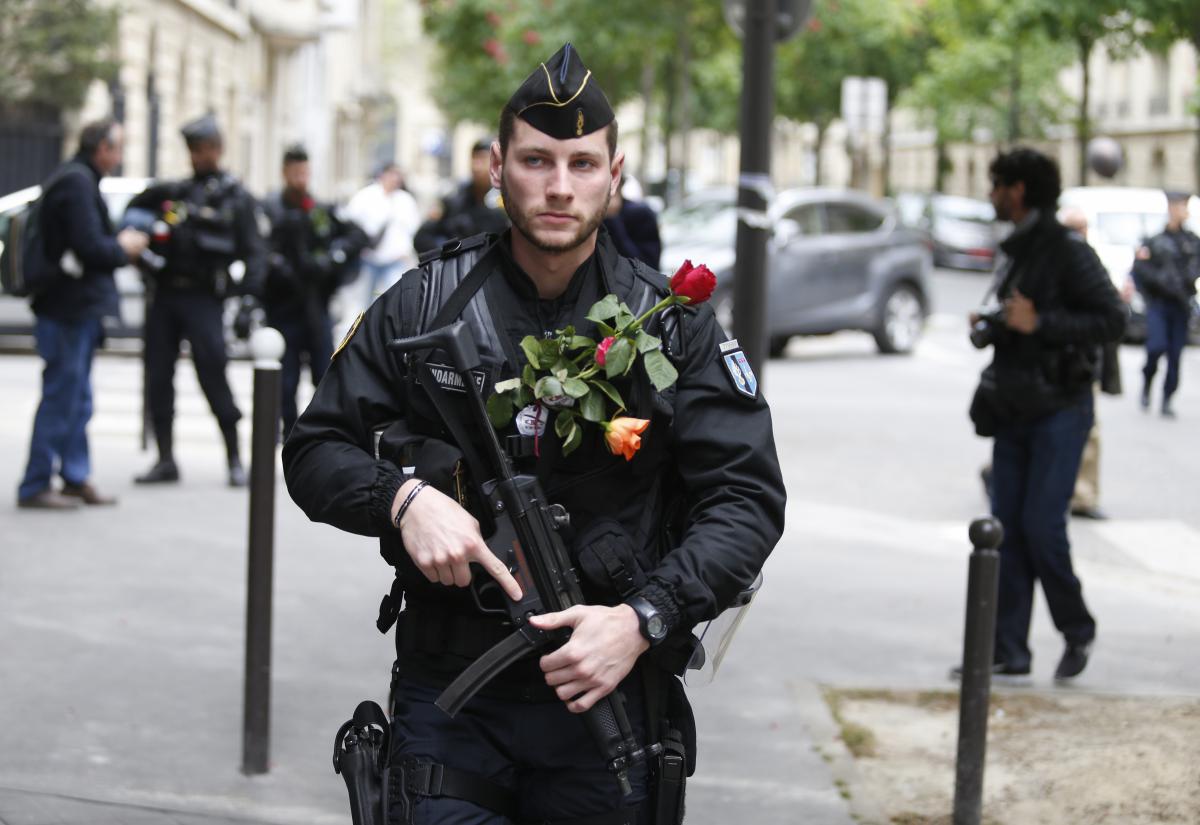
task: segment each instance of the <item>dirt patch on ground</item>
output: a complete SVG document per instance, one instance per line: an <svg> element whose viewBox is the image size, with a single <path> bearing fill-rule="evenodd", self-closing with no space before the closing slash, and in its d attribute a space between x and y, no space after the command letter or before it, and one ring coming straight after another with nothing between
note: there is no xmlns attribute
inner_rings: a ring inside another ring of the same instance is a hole
<svg viewBox="0 0 1200 825"><path fill-rule="evenodd" d="M994 694L991 709L984 793L984 822L988 825L1197 825L1200 821L1200 700L1168 698L1114 698L1079 694L1050 696L1022 692ZM833 715L853 749L863 790L887 813L889 825L949 825L953 796L958 719L957 693L948 692L825 691Z"/></svg>

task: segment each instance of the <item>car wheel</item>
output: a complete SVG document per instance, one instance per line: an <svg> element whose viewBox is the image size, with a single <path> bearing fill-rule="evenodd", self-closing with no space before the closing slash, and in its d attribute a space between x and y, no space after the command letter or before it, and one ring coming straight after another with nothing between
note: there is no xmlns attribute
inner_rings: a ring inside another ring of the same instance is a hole
<svg viewBox="0 0 1200 825"><path fill-rule="evenodd" d="M873 332L879 352L890 354L907 354L912 351L920 337L925 321L925 309L919 294L911 284L901 283L893 286L884 299L878 328Z"/></svg>
<svg viewBox="0 0 1200 825"><path fill-rule="evenodd" d="M790 340L790 336L775 336L770 338L768 345L768 352L769 358L776 359L781 358L784 354Z"/></svg>

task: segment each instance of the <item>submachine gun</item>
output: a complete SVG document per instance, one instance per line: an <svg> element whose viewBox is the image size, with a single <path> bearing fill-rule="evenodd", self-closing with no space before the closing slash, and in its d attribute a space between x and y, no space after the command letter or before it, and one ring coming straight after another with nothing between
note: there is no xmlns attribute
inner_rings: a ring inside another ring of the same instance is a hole
<svg viewBox="0 0 1200 825"><path fill-rule="evenodd" d="M482 395L472 373L482 363L468 324L461 321L417 337L392 340L387 347L427 371L421 378L439 409L447 405L436 396L442 391L423 362L408 356L419 351L437 349L447 354L461 379L475 431L482 434L489 460L476 471L492 474L490 479L475 475L482 501L487 505L494 528L486 538L487 545L515 577L522 589L522 598L514 602L491 578L476 586L482 579L477 573L471 590L481 611L506 613L515 630L472 663L442 693L434 704L452 717L485 685L509 666L532 652L562 644L570 631L544 631L529 623L531 617L585 603L578 575L558 531L570 521L564 507L549 503L535 475L516 475L488 418ZM603 698L582 715L607 765L626 796L632 792L628 776L631 766L660 755L661 743L639 747L630 725L622 692L618 689ZM493 589L504 602L503 608L485 606L484 601ZM465 439L458 445L470 463L475 447ZM458 423L447 421L452 431Z"/></svg>

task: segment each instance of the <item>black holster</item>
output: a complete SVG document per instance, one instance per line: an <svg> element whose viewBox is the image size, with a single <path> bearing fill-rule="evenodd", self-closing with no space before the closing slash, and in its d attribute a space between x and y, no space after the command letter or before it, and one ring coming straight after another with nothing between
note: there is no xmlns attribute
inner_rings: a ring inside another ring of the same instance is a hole
<svg viewBox="0 0 1200 825"><path fill-rule="evenodd" d="M377 703L367 700L359 704L352 717L339 730L336 736L333 758L334 772L342 775L348 790L353 825L387 825L388 764L390 751L390 726L386 715Z"/></svg>
<svg viewBox="0 0 1200 825"><path fill-rule="evenodd" d="M685 790L688 771L686 751L680 733L670 728L662 739L663 751L659 759L658 781L655 796L655 814L654 825L682 825L685 811Z"/></svg>

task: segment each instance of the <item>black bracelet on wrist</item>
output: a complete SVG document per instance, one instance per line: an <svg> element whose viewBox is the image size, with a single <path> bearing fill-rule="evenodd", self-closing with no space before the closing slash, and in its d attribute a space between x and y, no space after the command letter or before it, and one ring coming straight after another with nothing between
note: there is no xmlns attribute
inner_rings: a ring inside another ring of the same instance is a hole
<svg viewBox="0 0 1200 825"><path fill-rule="evenodd" d="M420 481L407 495L401 504L393 521L394 527L399 530L401 520L417 495L429 484L425 481Z"/></svg>

